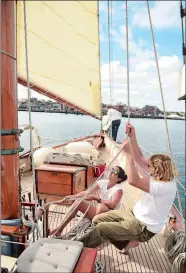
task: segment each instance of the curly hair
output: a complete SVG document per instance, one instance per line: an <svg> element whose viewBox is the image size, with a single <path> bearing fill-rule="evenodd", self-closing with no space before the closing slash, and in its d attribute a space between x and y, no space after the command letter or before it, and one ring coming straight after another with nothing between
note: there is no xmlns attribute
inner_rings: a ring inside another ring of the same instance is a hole
<svg viewBox="0 0 186 273"><path fill-rule="evenodd" d="M152 156L149 159L148 164L149 162L148 168L150 175L157 181L169 181L173 180L174 177L178 176L178 173L174 164L174 162L172 162L170 157L166 155L162 154L156 154Z"/></svg>

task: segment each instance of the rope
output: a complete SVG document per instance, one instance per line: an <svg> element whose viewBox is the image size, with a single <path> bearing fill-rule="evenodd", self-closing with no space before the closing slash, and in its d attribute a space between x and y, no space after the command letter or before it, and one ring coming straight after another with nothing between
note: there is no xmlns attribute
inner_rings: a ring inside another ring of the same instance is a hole
<svg viewBox="0 0 186 273"><path fill-rule="evenodd" d="M96 259L94 267L94 273L103 273L104 271L105 266L103 262L97 259Z"/></svg>
<svg viewBox="0 0 186 273"><path fill-rule="evenodd" d="M157 53L155 41L153 28L152 24L151 15L150 11L149 4L148 0L146 0L148 13L149 20L151 32L152 39L154 51L156 64L158 76L159 83L161 96L163 108L164 116L165 123L167 136L168 142L169 151L172 164L174 170L173 161L173 157L172 153L171 144L168 127L168 124L166 116L166 112L164 98L162 84L161 79L159 66ZM183 213L181 203L178 190L178 186L177 189L178 201L181 217L182 215L182 220L183 226L184 228ZM176 185L177 187L177 182Z"/></svg>
<svg viewBox="0 0 186 273"><path fill-rule="evenodd" d="M72 241L80 239L81 237L87 233L92 230L93 226L92 222L88 219L83 216L79 221L76 226L71 229L66 235L65 233L65 238L67 238L69 240L74 240ZM85 212L84 216L86 214Z"/></svg>
<svg viewBox="0 0 186 273"><path fill-rule="evenodd" d="M102 120L103 116L102 105L102 90L101 92L102 88L102 84L100 80L100 104L101 120L100 129L102 132ZM99 62L99 77L101 80L101 73L100 66L101 68L100 53L100 35L98 35L98 46ZM100 33L100 29L99 18L99 1L97 1L97 11L98 27L98 33Z"/></svg>
<svg viewBox="0 0 186 273"><path fill-rule="evenodd" d="M38 233L40 238L42 238L42 237L38 224L34 222L35 221L31 218L28 220L23 219L23 224L26 226L31 228L31 231L30 229L29 234L33 233L35 229L36 229Z"/></svg>
<svg viewBox="0 0 186 273"><path fill-rule="evenodd" d="M110 36L110 59L112 63L113 59L113 50L112 35L112 31L111 33L113 21L112 10L112 6L113 2L111 0L110 2L110 33L111 31ZM113 80L114 82L113 73L113 62L111 65L111 102L112 102L113 86Z"/></svg>
<svg viewBox="0 0 186 273"><path fill-rule="evenodd" d="M127 92L128 108L128 123L130 123L130 84L129 69L129 46L128 31L128 9L127 0L125 2L126 19L126 49L127 65Z"/></svg>
<svg viewBox="0 0 186 273"><path fill-rule="evenodd" d="M30 145L32 161L33 182L33 192L35 203L35 211L36 223L38 223L37 210L37 197L36 188L35 173L34 164L33 153L34 153L33 149L32 132L32 126L31 109L31 100L30 102L31 97L31 93L29 81L29 71L28 56L28 52L27 27L26 7L26 3L25 0L23 1L24 17L24 25L25 43L25 50L26 66L27 84L28 97L29 115L30 136Z"/></svg>
<svg viewBox="0 0 186 273"><path fill-rule="evenodd" d="M181 266L184 264L186 264L186 254L184 253L180 253L176 258L174 261L174 262L171 269L171 273L177 273L181 272Z"/></svg>
<svg viewBox="0 0 186 273"><path fill-rule="evenodd" d="M174 262L176 258L178 258L178 255L179 255L186 252L186 248L185 235L184 231L177 231L173 233L172 233L168 238L165 244L165 252L171 263L173 263L174 263L174 264L174 268L175 267L178 261L178 259ZM175 270L174 272L176 272Z"/></svg>
<svg viewBox="0 0 186 273"><path fill-rule="evenodd" d="M110 92L110 105L112 101L112 87L111 72L111 40L110 25L110 2L109 0L107 1L108 11L108 36L109 44L108 42L109 48L109 76Z"/></svg>

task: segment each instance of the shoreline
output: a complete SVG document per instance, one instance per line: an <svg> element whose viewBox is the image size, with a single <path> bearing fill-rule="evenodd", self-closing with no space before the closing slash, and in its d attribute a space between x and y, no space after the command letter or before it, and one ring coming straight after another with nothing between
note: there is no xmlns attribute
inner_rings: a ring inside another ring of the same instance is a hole
<svg viewBox="0 0 186 273"><path fill-rule="evenodd" d="M43 113L58 113L65 114L80 115L84 115L86 114L78 113L80 112L74 113L74 112L58 111L50 111L36 110L32 111L34 110L30 111L32 112ZM137 116L131 115L130 118L134 118L149 119L164 119L164 117L148 116ZM185 119L180 118L182 117L178 118L171 118L167 117L167 119L172 120L181 120L185 121ZM18 112L28 112L28 110L19 109ZM126 118L129 116L127 115L122 115L122 117Z"/></svg>

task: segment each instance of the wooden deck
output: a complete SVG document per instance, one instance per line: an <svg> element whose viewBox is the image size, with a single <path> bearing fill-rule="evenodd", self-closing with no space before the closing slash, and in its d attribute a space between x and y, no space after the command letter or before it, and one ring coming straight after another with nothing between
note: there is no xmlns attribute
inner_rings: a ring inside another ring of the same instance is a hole
<svg viewBox="0 0 186 273"><path fill-rule="evenodd" d="M129 255L121 254L119 252L114 246L106 242L102 245L101 250L98 251L97 258L103 262L105 266L105 272L126 272L130 273L135 272L147 272L145 273L154 272L171 272L171 265L164 252L164 246L166 238L159 234L152 238L149 242L145 243L141 243L139 247L129 250ZM124 189L123 208L132 207L135 203L140 197L141 191L132 187L126 182L124 185ZM52 206L51 208L52 210L49 215L49 224L51 229L55 228L59 225L65 214L67 210L67 207L57 206ZM32 187L33 183L30 175L27 176L25 175L22 180L22 189L28 191L32 191ZM65 233L76 224L80 217L76 217L66 228Z"/></svg>

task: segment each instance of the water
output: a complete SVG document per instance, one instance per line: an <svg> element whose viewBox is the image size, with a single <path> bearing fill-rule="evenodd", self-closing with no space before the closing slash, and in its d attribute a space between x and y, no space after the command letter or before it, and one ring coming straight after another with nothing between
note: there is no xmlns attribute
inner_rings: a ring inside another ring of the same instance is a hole
<svg viewBox="0 0 186 273"><path fill-rule="evenodd" d="M41 143L46 146L61 144L62 142L86 135L97 133L100 129L100 121L87 116L56 113L38 113L32 112L32 126L37 127L41 138ZM137 138L140 145L153 153L167 153L169 152L164 120L152 119L131 119L131 123L136 127ZM185 188L185 120L168 120L168 125L170 136L173 156L179 173L179 180ZM19 126L29 124L28 112L18 112ZM29 131L23 133L21 137L21 144L26 150L29 149ZM123 118L118 134L118 141L123 140L125 136L124 131L124 127L127 119ZM184 193L182 189L180 189L183 197ZM145 151L144 155L149 156ZM182 203L184 204L184 197Z"/></svg>

